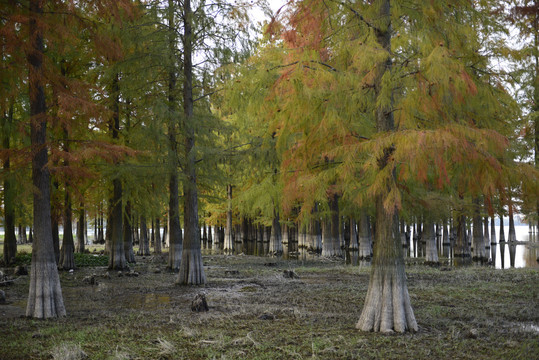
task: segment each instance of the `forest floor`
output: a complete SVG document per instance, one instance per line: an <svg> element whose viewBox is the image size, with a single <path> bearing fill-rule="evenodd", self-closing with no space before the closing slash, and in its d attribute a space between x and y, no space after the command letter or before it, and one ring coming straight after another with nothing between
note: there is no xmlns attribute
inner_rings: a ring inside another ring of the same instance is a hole
<svg viewBox="0 0 539 360"><path fill-rule="evenodd" d="M173 285L176 275L165 271L165 257L138 257L133 269L139 276L122 276L103 267L80 267L72 273L60 272L67 317L54 320L32 320L24 317L29 280L29 276L20 276L9 286L0 287L6 294L7 304L0 305L0 359L275 359L539 359L539 271L535 269L511 269L503 270L474 266L466 268L431 267L412 263L407 265L408 286L419 329L417 333L385 335L359 332L355 328L363 303L369 279L369 266L345 266L342 261L321 258L309 261L287 260L266 257L209 255L203 257L207 279L206 286L190 287ZM199 292L205 294L209 307L208 312L191 312L191 302ZM283 273L292 269L300 278L286 278ZM12 269L1 269L8 275ZM90 284L92 275L96 283Z"/></svg>

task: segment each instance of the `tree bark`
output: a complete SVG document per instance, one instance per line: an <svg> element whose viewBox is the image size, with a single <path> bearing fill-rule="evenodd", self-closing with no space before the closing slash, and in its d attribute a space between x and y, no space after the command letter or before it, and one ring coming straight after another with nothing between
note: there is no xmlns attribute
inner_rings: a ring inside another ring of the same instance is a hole
<svg viewBox="0 0 539 360"><path fill-rule="evenodd" d="M178 167L178 146L176 136L177 127L175 106L176 100L175 94L177 81L175 56L176 40L176 32L174 16L174 0L168 0L169 50L169 62L168 85L168 108L169 114L168 125L169 147L169 164L170 168L169 181L168 238L169 236L169 255L167 267L174 272L179 270L182 255L182 231L179 218L179 190Z"/></svg>
<svg viewBox="0 0 539 360"><path fill-rule="evenodd" d="M59 184L57 181L53 181L53 194L51 202L51 226L53 245L55 256L55 260L57 264L59 263L60 251L59 226L59 223L61 215L59 200L54 194L59 194ZM32 238L31 233L31 227L30 230L30 239Z"/></svg>
<svg viewBox="0 0 539 360"><path fill-rule="evenodd" d="M491 243L488 228L489 219L485 216L483 219L483 228L484 226L483 232L484 240L484 244L486 251L486 257L489 258L490 247Z"/></svg>
<svg viewBox="0 0 539 360"><path fill-rule="evenodd" d="M4 235L3 256L4 264L9 265L15 262L17 250L17 239L15 233L15 210L14 206L15 196L13 186L13 180L11 179L10 166L10 159L8 155L3 163L4 177L3 191L4 199ZM2 131L3 135L2 144L5 150L10 148L10 138L13 116L13 103L11 103L9 107L8 113L3 115L2 122Z"/></svg>
<svg viewBox="0 0 539 360"><path fill-rule="evenodd" d="M504 242L506 241L505 238L504 223L503 212L501 213L499 217L500 217L500 230L499 228L500 234L500 242Z"/></svg>
<svg viewBox="0 0 539 360"><path fill-rule="evenodd" d="M497 248L497 244L495 228L495 219L493 215L491 218L491 235L490 239L491 243L491 254L492 264L494 265L496 264Z"/></svg>
<svg viewBox="0 0 539 360"><path fill-rule="evenodd" d="M125 208L123 223L123 233L124 251L127 263L135 263L136 261L133 248L133 233L131 223L131 205L130 201L127 201Z"/></svg>
<svg viewBox="0 0 539 360"><path fill-rule="evenodd" d="M513 207L512 203L509 203L509 224L508 241L511 242L515 242L517 241L515 228L514 221Z"/></svg>
<svg viewBox="0 0 539 360"><path fill-rule="evenodd" d="M109 242L110 246L109 251L109 262L108 269L122 270L127 267L127 263L124 250L123 227L122 183L120 178L117 177L112 180L113 186L113 191L111 204L110 220L107 224L107 228L111 227ZM113 80L111 92L111 96L113 100L112 106L113 114L111 125L112 136L113 140L119 140L119 134L120 123L119 112L120 95L119 84L119 74L116 74Z"/></svg>
<svg viewBox="0 0 539 360"><path fill-rule="evenodd" d="M424 224L423 237L426 242L426 252L425 261L428 263L438 263L439 261L438 254L438 250L436 244L436 235L434 229L434 223L429 221Z"/></svg>
<svg viewBox="0 0 539 360"><path fill-rule="evenodd" d="M383 198L378 195L376 207L376 227L374 249L370 279L364 306L359 320L355 327L362 331L389 332L405 332L406 330L417 331L418 329L414 314L411 306L410 299L406 284L406 279L400 237L398 233L398 218L396 214L388 214L383 206Z"/></svg>
<svg viewBox="0 0 539 360"><path fill-rule="evenodd" d="M360 215L359 228L359 260L370 260L373 254L372 243L372 236L369 216L363 211L362 211Z"/></svg>
<svg viewBox="0 0 539 360"><path fill-rule="evenodd" d="M357 225L356 221L351 217L349 220L350 233L349 248L351 250L358 250L359 248Z"/></svg>
<svg viewBox="0 0 539 360"><path fill-rule="evenodd" d="M176 283L179 284L189 284L193 285L204 284L206 280L203 265L201 253L200 232L198 220L198 194L195 161L195 143L194 120L193 81L192 49L194 41L192 32L193 16L190 0L184 0L183 5L184 27L183 46L184 61L183 68L184 77L183 88L184 124L185 134L184 147L186 159L184 169L184 218L185 234L183 244L182 260L180 265L180 269Z"/></svg>
<svg viewBox="0 0 539 360"><path fill-rule="evenodd" d="M228 205L226 216L226 221L224 241L224 247L223 247L225 254L232 254L234 249L233 245L232 232L232 211L231 207L232 195L232 185L228 184L227 187L227 207Z"/></svg>
<svg viewBox="0 0 539 360"><path fill-rule="evenodd" d="M474 254L473 260L477 261L481 263L485 263L489 259L486 255L486 251L484 242L483 225L482 218L480 214L480 210L479 199L474 198L473 202L474 206L473 227L473 231L472 235Z"/></svg>
<svg viewBox="0 0 539 360"><path fill-rule="evenodd" d="M37 318L52 318L66 315L53 247L52 236L50 194L50 174L47 166L48 158L46 143L46 130L47 124L44 85L43 56L43 25L38 23L41 19L45 1L39 0L30 0L29 5L30 16L29 31L30 48L27 57L29 68L29 76L28 80L30 100L32 163L32 182L35 190L33 196L33 212L35 235L35 239L32 246L32 259L30 277L29 295L27 303L26 316Z"/></svg>
<svg viewBox="0 0 539 360"><path fill-rule="evenodd" d="M417 325L411 305L407 287L401 241L399 233L399 224L396 205L387 211L383 201L389 194L389 188L382 193L375 196L376 219L374 251L370 279L364 306L356 327L362 331L389 332L405 332L406 330L417 331ZM391 17L390 0L383 0L380 4L380 26L376 31L377 41L387 53L386 62L377 64L378 72L375 81L375 92L378 100L381 92L382 78L386 71L391 71L392 63L391 56ZM392 100L390 107L386 108L379 106L376 110L376 123L378 132L386 133L394 131ZM394 150L393 146L384 149L382 156L377 160L379 171L384 170L388 164L389 157ZM392 181L396 181L395 171L391 170Z"/></svg>
<svg viewBox="0 0 539 360"><path fill-rule="evenodd" d="M76 246L75 251L79 253L84 253L85 251L86 237L85 239L86 229L86 216L84 204L82 201L80 204L79 211L79 215L77 223L77 228L76 232L77 242Z"/></svg>
<svg viewBox="0 0 539 360"><path fill-rule="evenodd" d="M156 218L155 222L154 235L154 253L157 254L161 254L162 252L162 246L160 230L160 219Z"/></svg>
<svg viewBox="0 0 539 360"><path fill-rule="evenodd" d="M274 214L272 223L270 239L269 250L270 255L280 255L283 253L282 234L279 218L279 214L277 210L274 209Z"/></svg>
<svg viewBox="0 0 539 360"><path fill-rule="evenodd" d="M64 214L63 238L60 256L59 264L59 268L65 270L75 269L74 252L74 244L72 224L72 206L68 186L66 183Z"/></svg>
<svg viewBox="0 0 539 360"><path fill-rule="evenodd" d="M140 220L140 239L138 255L146 256L150 256L150 251L148 233L147 222L145 217L141 215Z"/></svg>

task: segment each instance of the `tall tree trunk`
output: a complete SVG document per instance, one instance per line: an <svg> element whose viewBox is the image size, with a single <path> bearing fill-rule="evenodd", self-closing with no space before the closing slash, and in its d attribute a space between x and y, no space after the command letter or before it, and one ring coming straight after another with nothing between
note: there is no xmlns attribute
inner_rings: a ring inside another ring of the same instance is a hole
<svg viewBox="0 0 539 360"><path fill-rule="evenodd" d="M30 48L27 54L29 69L29 75L28 82L29 86L32 158L32 182L35 190L33 196L33 214L35 234L35 239L32 246L32 256L29 292L26 311L26 316L37 318L48 318L66 315L55 257L52 239L50 192L50 174L47 166L48 160L46 141L46 131L47 123L44 85L43 54L43 26L38 23L41 19L45 0L30 0L29 5L30 18L29 25L29 32Z"/></svg>
<svg viewBox="0 0 539 360"><path fill-rule="evenodd" d="M53 181L53 194L51 202L51 226L53 245L55 255L55 259L57 264L59 263L60 251L59 223L61 215L59 200L54 194L59 194L59 184L57 181ZM30 227L30 240L31 238L31 229Z"/></svg>
<svg viewBox="0 0 539 360"><path fill-rule="evenodd" d="M537 115L539 112L539 49L539 26L539 16L536 11L533 23L534 33L534 46L535 50L533 54L534 60L534 75L533 92L532 113L534 113L534 144L535 166L539 171L539 116ZM536 200L536 220L537 230L539 233L539 197ZM538 5L535 0L533 4L537 10Z"/></svg>
<svg viewBox="0 0 539 360"><path fill-rule="evenodd" d="M269 250L270 255L281 255L283 251L282 237L282 233L279 218L279 212L274 208L274 214L272 223L270 239Z"/></svg>
<svg viewBox="0 0 539 360"><path fill-rule="evenodd" d="M85 253L86 235L86 216L84 204L82 201L79 208L79 215L77 223L76 235L77 239L77 243L75 249L76 252L81 253Z"/></svg>
<svg viewBox="0 0 539 360"><path fill-rule="evenodd" d="M182 260L180 266L180 270L176 282L179 284L194 284L192 285L204 284L206 280L202 261L198 215L198 195L195 160L195 140L194 123L193 75L192 54L194 40L192 31L193 17L190 0L183 0L183 7L184 24L183 49L184 61L183 68L184 72L183 93L183 99L185 127L184 126L185 134L184 147L186 159L184 169L184 218L185 234L183 244Z"/></svg>
<svg viewBox="0 0 539 360"><path fill-rule="evenodd" d="M495 219L493 215L491 218L491 235L490 239L491 243L491 253L492 265L494 265L494 267L496 263L497 249L497 244L495 228Z"/></svg>
<svg viewBox="0 0 539 360"><path fill-rule="evenodd" d="M112 180L113 186L113 191L111 204L110 221L106 226L111 228L110 235L109 262L108 269L120 270L125 269L127 265L124 248L123 229L123 216L122 193L122 186L121 179L117 177ZM119 83L119 74L116 74L113 80L111 92L111 96L113 99L112 107L113 113L111 124L112 135L113 141L117 141L119 137L120 120L119 113L120 94Z"/></svg>
<svg viewBox="0 0 539 360"><path fill-rule="evenodd" d="M500 217L500 227L499 232L500 230L500 242L504 242L506 241L504 227L504 223L503 212L502 212L499 217Z"/></svg>
<svg viewBox="0 0 539 360"><path fill-rule="evenodd" d="M339 197L335 194L331 194L328 199L329 211L330 213L327 219L323 220L322 231L322 256L342 256L341 245L339 221Z"/></svg>
<svg viewBox="0 0 539 360"><path fill-rule="evenodd" d="M162 252L162 246L160 230L160 219L156 218L155 222L154 235L154 253L157 254L161 254Z"/></svg>
<svg viewBox="0 0 539 360"><path fill-rule="evenodd" d="M358 250L359 248L358 236L357 225L356 221L351 217L349 218L350 226L349 224L350 230L349 250Z"/></svg>
<svg viewBox="0 0 539 360"><path fill-rule="evenodd" d="M10 166L10 159L8 155L3 163L4 177L3 191L4 199L4 234L3 257L5 265L13 264L15 261L17 250L17 239L15 233L15 210L14 206L15 196L13 186L13 180L11 179ZM2 117L2 144L4 149L9 149L10 145L10 138L13 116L13 102L11 102L9 108L8 113Z"/></svg>
<svg viewBox="0 0 539 360"><path fill-rule="evenodd" d="M456 219L457 227L457 232L454 249L454 255L455 265L467 265L471 263L471 251L467 237L466 232L466 216L462 214L458 215Z"/></svg>
<svg viewBox="0 0 539 360"><path fill-rule="evenodd" d="M203 223L202 226L202 238L203 248L206 249L208 244L207 229L206 223Z"/></svg>
<svg viewBox="0 0 539 360"><path fill-rule="evenodd" d="M489 220L487 216L486 215L483 219L483 227L484 245L486 250L486 254L487 260L489 257L490 247L491 243L490 239L488 226Z"/></svg>
<svg viewBox="0 0 539 360"><path fill-rule="evenodd" d="M328 197L328 203L330 212L329 217L323 220L322 227L322 256L332 257L333 256L341 256L342 254L340 246L340 242L339 219L338 196L333 194Z"/></svg>
<svg viewBox="0 0 539 360"><path fill-rule="evenodd" d="M72 224L73 223L72 214L72 205L70 193L70 186L69 181L65 181L64 210L64 216L63 239L59 262L59 268L66 270L73 269L75 268L74 253L74 244ZM69 153L70 150L69 145L69 133L67 127L63 126L63 131L65 140L63 146L65 152ZM64 160L64 166L67 168L69 164L68 160ZM61 74L65 75L64 69Z"/></svg>
<svg viewBox="0 0 539 360"><path fill-rule="evenodd" d="M227 203L226 222L224 238L224 247L223 247L225 254L232 254L234 249L232 235L232 210L231 206L232 196L232 185L228 184L227 187Z"/></svg>
<svg viewBox="0 0 539 360"><path fill-rule="evenodd" d="M73 269L75 268L74 253L74 244L72 224L72 206L69 191L66 184L65 202L64 209L64 215L63 238L59 263L59 268L66 270Z"/></svg>
<svg viewBox="0 0 539 360"><path fill-rule="evenodd" d="M373 254L372 247L372 239L371 224L369 216L363 211L361 211L359 225L359 260L370 260Z"/></svg>
<svg viewBox="0 0 539 360"><path fill-rule="evenodd" d="M448 258L450 257L451 243L449 228L448 220L444 218L442 225L443 226L442 231L442 253L444 257Z"/></svg>
<svg viewBox="0 0 539 360"><path fill-rule="evenodd" d="M125 208L123 223L123 233L124 251L127 263L136 263L133 247L133 233L131 223L131 203L128 199Z"/></svg>
<svg viewBox="0 0 539 360"><path fill-rule="evenodd" d="M438 251L436 243L436 235L434 229L434 223L428 221L424 223L423 237L426 242L426 248L425 261L428 263L439 263L438 255Z"/></svg>
<svg viewBox="0 0 539 360"><path fill-rule="evenodd" d="M342 256L341 238L340 223L340 218L338 202L338 195L334 193L330 198L329 204L331 212L331 238L332 250L333 256Z"/></svg>
<svg viewBox="0 0 539 360"><path fill-rule="evenodd" d="M481 263L485 263L489 259L486 255L486 251L484 243L484 239L482 218L480 214L480 210L479 199L475 198L473 200L474 207L473 226L473 236L472 238L473 242L472 246L473 246L474 255L473 259Z"/></svg>
<svg viewBox="0 0 539 360"><path fill-rule="evenodd" d="M376 219L374 251L370 279L364 306L356 327L362 331L389 332L417 331L417 325L411 305L407 287L401 241L398 227L399 223L396 206L386 210L383 202L390 192L388 188L385 193L379 194L375 197ZM378 72L375 81L375 92L378 100L382 90L382 78L386 71L391 71L392 63L391 56L391 17L390 0L383 0L380 4L380 26L376 31L378 42L387 53L387 58L384 63L377 64ZM394 131L393 107L392 103L386 108L379 106L376 110L376 119L377 131L384 133ZM384 149L382 157L378 159L379 172L385 169L394 147ZM392 177L395 181L395 173L392 169Z"/></svg>
<svg viewBox="0 0 539 360"><path fill-rule="evenodd" d="M150 251L148 233L147 222L145 217L141 215L140 220L140 237L139 250L138 255L146 256L150 256Z"/></svg>
<svg viewBox="0 0 539 360"><path fill-rule="evenodd" d="M168 247L169 242L168 235L168 217L167 215L167 220L163 225L163 238L162 236L163 243L165 247Z"/></svg>
<svg viewBox="0 0 539 360"><path fill-rule="evenodd" d="M169 249L168 268L173 271L178 271L179 269L182 256L182 231L179 216L179 190L178 167L178 156L177 131L176 98L175 94L177 81L175 52L176 44L176 32L174 14L174 0L168 0L168 22L169 28L168 35L169 47L168 98L168 110L169 114L168 125L169 149L169 164L170 168L169 181L169 192L168 227Z"/></svg>
<svg viewBox="0 0 539 360"><path fill-rule="evenodd" d="M515 242L517 241L515 227L514 220L513 205L511 201L509 204L509 224L508 241L511 242Z"/></svg>

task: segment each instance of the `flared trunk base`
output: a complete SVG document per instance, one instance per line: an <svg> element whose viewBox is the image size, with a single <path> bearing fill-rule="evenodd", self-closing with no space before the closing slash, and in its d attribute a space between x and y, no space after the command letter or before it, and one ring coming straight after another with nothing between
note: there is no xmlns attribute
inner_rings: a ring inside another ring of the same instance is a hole
<svg viewBox="0 0 539 360"><path fill-rule="evenodd" d="M370 331L386 333L397 332L401 333L407 331L417 331L418 327L415 318L411 305L403 267L400 269L389 266L387 267L373 267L371 278L364 306L359 320L356 325L356 328L362 331Z"/></svg>
<svg viewBox="0 0 539 360"><path fill-rule="evenodd" d="M206 281L200 249L184 249L183 251L181 264L180 265L180 270L176 282L177 285L203 285Z"/></svg>
<svg viewBox="0 0 539 360"><path fill-rule="evenodd" d="M31 267L29 294L26 312L26 316L40 319L66 316L66 312L63 300L59 276L57 270L55 261L45 262L37 262L33 261Z"/></svg>

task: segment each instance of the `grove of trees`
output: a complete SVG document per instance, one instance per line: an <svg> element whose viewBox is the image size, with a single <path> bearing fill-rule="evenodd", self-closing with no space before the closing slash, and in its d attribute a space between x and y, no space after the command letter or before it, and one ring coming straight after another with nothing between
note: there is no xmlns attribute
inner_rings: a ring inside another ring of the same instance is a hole
<svg viewBox="0 0 539 360"><path fill-rule="evenodd" d="M0 66L1 190L5 265L13 263L28 226L33 237L32 265L27 316L42 318L66 316L58 272L74 268L73 252L84 252L89 227L97 242L105 242L111 270L125 270L135 259L133 245L145 256L168 247L168 269L178 272L177 285L200 285L206 283L201 248L214 242L225 252L265 252L251 247L256 238L273 256L291 251L311 251L338 258L348 248L373 261L369 287L357 328L363 331L398 332L418 330L404 276L404 256L413 240L429 262L438 262L436 228L443 242L453 244L453 258L462 263L489 262L494 218L521 212L530 224L539 225L539 190L537 184L539 160L539 3L528 0L480 1L303 0L286 2L273 14L267 1L143 0L93 0L77 2L54 0L5 0L0 6ZM264 21L252 16L255 7L268 15ZM514 223L510 223L509 240L514 240Z"/></svg>

